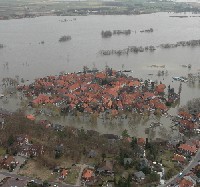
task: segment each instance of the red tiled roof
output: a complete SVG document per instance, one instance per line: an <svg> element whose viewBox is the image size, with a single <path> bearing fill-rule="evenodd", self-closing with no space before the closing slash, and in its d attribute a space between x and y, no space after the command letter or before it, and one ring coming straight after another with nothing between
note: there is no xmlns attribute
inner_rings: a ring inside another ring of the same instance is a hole
<svg viewBox="0 0 200 187"><path fill-rule="evenodd" d="M181 120L180 123L182 125L189 129L193 129L197 127L193 122L186 120Z"/></svg>
<svg viewBox="0 0 200 187"><path fill-rule="evenodd" d="M75 90L79 88L81 86L77 83L74 84L69 87L69 90Z"/></svg>
<svg viewBox="0 0 200 187"><path fill-rule="evenodd" d="M158 109L162 109L160 110L166 111L168 109L166 105L163 103L158 102L160 103L155 103L155 107Z"/></svg>
<svg viewBox="0 0 200 187"><path fill-rule="evenodd" d="M146 142L144 138L138 138L137 140L137 144L142 146L145 145Z"/></svg>
<svg viewBox="0 0 200 187"><path fill-rule="evenodd" d="M118 111L116 110L112 110L112 115L114 116L118 115Z"/></svg>
<svg viewBox="0 0 200 187"><path fill-rule="evenodd" d="M142 84L138 81L131 81L128 85L128 86L132 86L136 87L141 85Z"/></svg>
<svg viewBox="0 0 200 187"><path fill-rule="evenodd" d="M179 111L179 116L181 116L187 119L193 118L192 117L192 115L187 112L181 111L180 113Z"/></svg>
<svg viewBox="0 0 200 187"><path fill-rule="evenodd" d="M185 162L186 159L185 158L183 155L175 154L174 155L173 160L176 161L181 162Z"/></svg>
<svg viewBox="0 0 200 187"><path fill-rule="evenodd" d="M63 169L61 173L61 176L65 176L63 177L67 176L68 172L68 170L64 169Z"/></svg>
<svg viewBox="0 0 200 187"><path fill-rule="evenodd" d="M32 121L36 120L35 119L35 117L31 114L30 114L26 116L26 118Z"/></svg>
<svg viewBox="0 0 200 187"><path fill-rule="evenodd" d="M164 84L161 84L157 85L155 90L159 93L165 92L164 91L164 90L166 87L166 85Z"/></svg>
<svg viewBox="0 0 200 187"><path fill-rule="evenodd" d="M87 179L91 178L94 172L92 170L88 169L84 170L84 171L82 175L83 178Z"/></svg>
<svg viewBox="0 0 200 187"><path fill-rule="evenodd" d="M189 181L184 178L180 181L179 186L180 187L191 187L195 185L190 181Z"/></svg>
<svg viewBox="0 0 200 187"><path fill-rule="evenodd" d="M197 149L196 146L192 146L185 144L181 144L178 148L183 150L188 151L192 153L196 153Z"/></svg>
<svg viewBox="0 0 200 187"><path fill-rule="evenodd" d="M155 96L155 94L150 92L145 92L143 98L146 99L151 98Z"/></svg>
<svg viewBox="0 0 200 187"><path fill-rule="evenodd" d="M106 77L105 73L99 72L101 73L97 73L95 77L101 79L105 79Z"/></svg>
<svg viewBox="0 0 200 187"><path fill-rule="evenodd" d="M37 98L32 101L34 104L40 104L44 102L44 103L48 103L50 98L49 96L42 94L40 94Z"/></svg>

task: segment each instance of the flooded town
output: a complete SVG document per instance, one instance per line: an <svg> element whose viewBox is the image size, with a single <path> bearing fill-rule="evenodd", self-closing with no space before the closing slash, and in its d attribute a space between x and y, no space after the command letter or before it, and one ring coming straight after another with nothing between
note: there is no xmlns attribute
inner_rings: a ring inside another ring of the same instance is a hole
<svg viewBox="0 0 200 187"><path fill-rule="evenodd" d="M3 0L0 4L0 186L5 187L15 186L20 187L45 187L49 186L60 187L98 186L109 187L200 187L200 37L200 7L198 1L149 1L145 0L117 1L64 1L49 0L45 1Z"/></svg>

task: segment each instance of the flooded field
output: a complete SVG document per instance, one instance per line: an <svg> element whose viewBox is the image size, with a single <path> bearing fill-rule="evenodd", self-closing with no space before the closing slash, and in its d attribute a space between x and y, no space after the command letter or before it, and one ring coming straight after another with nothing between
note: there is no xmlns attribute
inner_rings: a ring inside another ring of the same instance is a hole
<svg viewBox="0 0 200 187"><path fill-rule="evenodd" d="M181 41L195 40L200 39L200 17L189 17L193 14L180 14L189 16L187 18L169 17L177 14L169 13L155 13L157 14L132 16L90 16L76 17L76 21L71 17L42 17L30 19L25 19L4 21L0 21L0 43L4 45L0 50L0 79L7 77L17 77L31 81L38 77L43 77L49 75L55 75L62 71L69 72L77 72L83 69L85 65L91 68L95 67L101 70L107 65L117 70L123 69L132 70L129 74L134 77L161 81L168 86L169 84L177 91L180 85L180 81L174 81L171 77L180 76L188 76L188 72L197 74L200 70L200 47L184 47L165 49L160 48L153 52L148 52L119 56L102 56L97 53L101 50L123 49L132 46L146 46L152 45L157 46L164 43L175 43ZM92 123L87 117L83 117L75 118L71 116L51 119L64 125L71 125L80 128L93 129L103 133L111 133L120 134L125 128L133 135L145 136L145 128L149 127L152 122L160 121L163 125L159 127L154 128L150 134L153 136L162 136L164 131L166 136L171 133L171 119L164 116L157 120L154 115L147 118L143 116L138 117L129 116L125 119L103 120L99 118L96 123ZM183 83L180 102L173 108L169 109L169 114L175 115L178 106L186 105L187 101L200 96L200 84L196 83ZM20 98L16 99L17 96L14 94L6 98L0 99L0 108L6 108L10 110L16 110L20 105ZM131 29L131 34L127 36L123 35L112 36L111 38L101 38L101 30L126 30ZM59 38L64 35L70 35L72 39L62 43L58 42ZM142 33L139 31L151 28L155 31L151 33ZM168 75L158 76L158 71L167 71ZM181 65L187 65L191 63L191 68L184 67ZM152 65L165 66L163 67L151 67ZM61 22L65 19L73 21ZM48 118L44 116L40 118Z"/></svg>

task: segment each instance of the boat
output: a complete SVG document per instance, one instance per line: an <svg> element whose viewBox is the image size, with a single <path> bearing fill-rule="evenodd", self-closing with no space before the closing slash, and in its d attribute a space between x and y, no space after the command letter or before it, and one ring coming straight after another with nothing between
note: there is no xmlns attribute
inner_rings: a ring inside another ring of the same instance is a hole
<svg viewBox="0 0 200 187"><path fill-rule="evenodd" d="M132 72L132 70L123 70L123 72Z"/></svg>
<svg viewBox="0 0 200 187"><path fill-rule="evenodd" d="M179 81L180 79L180 77L172 77L174 80Z"/></svg>
<svg viewBox="0 0 200 187"><path fill-rule="evenodd" d="M5 96L2 94L0 94L0 98L3 98Z"/></svg>

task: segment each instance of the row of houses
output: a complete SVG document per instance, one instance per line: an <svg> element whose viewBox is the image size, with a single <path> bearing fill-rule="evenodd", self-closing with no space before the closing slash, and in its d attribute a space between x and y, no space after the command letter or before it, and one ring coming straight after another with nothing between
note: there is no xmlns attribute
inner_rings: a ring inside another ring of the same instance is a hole
<svg viewBox="0 0 200 187"><path fill-rule="evenodd" d="M188 112L184 111L180 111L178 114L178 120L176 122L179 126L179 131L183 133L189 133L187 132L194 133L200 133L200 113L192 114L191 114Z"/></svg>

